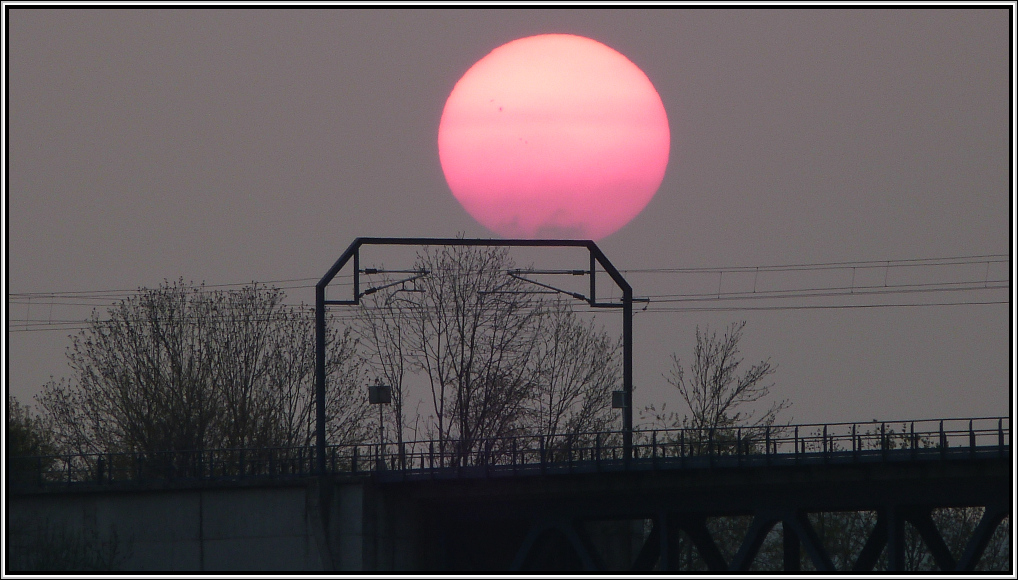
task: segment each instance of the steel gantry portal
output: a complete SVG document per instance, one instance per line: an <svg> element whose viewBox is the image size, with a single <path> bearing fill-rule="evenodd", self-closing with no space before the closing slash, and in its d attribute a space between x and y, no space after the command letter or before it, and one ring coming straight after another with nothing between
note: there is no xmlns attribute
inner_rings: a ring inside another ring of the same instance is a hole
<svg viewBox="0 0 1018 580"><path fill-rule="evenodd" d="M589 253L589 296L569 293L574 297L585 301L593 308L621 308L623 312L623 454L627 462L631 455L633 426L632 407L633 375L632 363L633 353L632 321L633 289L592 240L526 239L407 238L357 237L315 286L315 304L316 363L315 370L316 402L316 471L321 474L326 473L326 441L325 359L326 307L336 305L345 306L358 305L367 291L360 292L360 249L365 246L444 246L586 248ZM326 289L336 276L352 260L353 270L352 297L341 300L326 300ZM621 302L603 302L597 300L596 269L598 265L607 273L622 293Z"/></svg>

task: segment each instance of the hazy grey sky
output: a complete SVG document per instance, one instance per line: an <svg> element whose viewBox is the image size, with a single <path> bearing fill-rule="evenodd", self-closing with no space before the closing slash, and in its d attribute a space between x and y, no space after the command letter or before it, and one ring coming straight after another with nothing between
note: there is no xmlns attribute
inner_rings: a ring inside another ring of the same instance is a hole
<svg viewBox="0 0 1018 580"><path fill-rule="evenodd" d="M977 10L762 9L570 10L66 10L14 8L7 11L7 292L7 383L10 393L27 400L51 376L69 375L63 355L71 330L55 329L52 322L85 319L90 309L80 300L21 294L130 289L179 278L216 284L320 277L356 236L493 236L469 217L447 189L435 145L440 114L452 86L472 64L505 41L556 31L591 37L623 53L646 73L662 97L672 129L671 159L661 189L640 217L598 244L619 269L763 266L1011 254L1011 157L1009 151L1011 12L1003 7ZM673 351L688 359L696 327L748 320L742 351L749 363L768 357L777 365L775 393L794 402L789 415L799 422L1007 414L1011 381L1009 304L662 312L683 305L745 308L1008 301L1009 289L938 291L950 285L1011 279L1009 263L974 264L854 269L818 270L756 274L758 290L909 284L933 291L854 297L666 303L660 296L749 290L749 274L627 274L638 295L658 296L635 319L636 406L677 401L662 380ZM292 301L313 301L313 289L289 289Z"/></svg>

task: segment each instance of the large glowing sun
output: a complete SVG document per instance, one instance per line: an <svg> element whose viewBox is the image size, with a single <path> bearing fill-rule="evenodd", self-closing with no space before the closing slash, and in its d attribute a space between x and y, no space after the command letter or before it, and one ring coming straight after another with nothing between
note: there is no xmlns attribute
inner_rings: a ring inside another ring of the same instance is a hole
<svg viewBox="0 0 1018 580"><path fill-rule="evenodd" d="M647 76L622 54L590 38L563 34L548 34L519 39L500 46L472 66L456 84L446 102L438 131L438 148L442 168L452 193L471 216L488 228L505 237L600 239L615 232L642 211L661 185L669 155L670 133L664 104Z"/></svg>

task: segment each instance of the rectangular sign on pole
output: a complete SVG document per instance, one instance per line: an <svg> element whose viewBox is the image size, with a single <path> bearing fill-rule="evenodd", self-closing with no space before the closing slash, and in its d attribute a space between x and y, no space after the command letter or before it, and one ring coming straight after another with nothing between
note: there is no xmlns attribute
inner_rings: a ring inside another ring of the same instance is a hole
<svg viewBox="0 0 1018 580"><path fill-rule="evenodd" d="M369 386L369 404L387 404L391 403L391 387L383 385L377 385L373 386Z"/></svg>
<svg viewBox="0 0 1018 580"><path fill-rule="evenodd" d="M612 404L612 408L623 409L627 407L625 398L626 392L624 391L613 391Z"/></svg>

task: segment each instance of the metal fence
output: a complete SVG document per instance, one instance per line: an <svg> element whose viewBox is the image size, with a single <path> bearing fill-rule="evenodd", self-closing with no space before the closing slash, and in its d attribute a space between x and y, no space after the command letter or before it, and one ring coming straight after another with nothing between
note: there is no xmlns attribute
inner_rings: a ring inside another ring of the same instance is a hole
<svg viewBox="0 0 1018 580"><path fill-rule="evenodd" d="M645 469L824 462L934 460L952 458L1010 454L1010 420L1007 416L884 422L804 424L762 427L741 426L710 429L646 429L633 432L633 458L624 458L621 431L549 435L524 435L473 440L430 440L395 443L328 446L326 450L326 471L330 474L374 473L398 477L491 475L622 469ZM223 449L145 453L109 453L7 458L7 483L17 488L85 484L101 484L301 477L314 475L315 446L283 448Z"/></svg>

